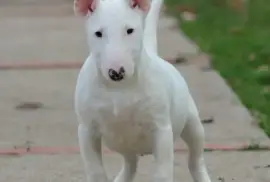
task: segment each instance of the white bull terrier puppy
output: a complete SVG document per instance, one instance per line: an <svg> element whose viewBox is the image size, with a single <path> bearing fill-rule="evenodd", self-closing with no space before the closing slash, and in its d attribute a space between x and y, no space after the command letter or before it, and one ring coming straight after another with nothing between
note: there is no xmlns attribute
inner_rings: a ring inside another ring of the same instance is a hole
<svg viewBox="0 0 270 182"><path fill-rule="evenodd" d="M184 79L174 66L159 57L157 53L156 33L160 10L163 3L162 0L115 0L75 0L74 7L75 13L85 17L89 45L91 49L91 53L79 72L75 94L75 109L79 121L78 132L79 144L88 182L109 182L102 161L102 153L101 146L102 140L112 150L117 152L123 156L124 160L123 167L113 182L131 182L135 176L139 155L153 154L156 164L154 182L173 182L174 152L174 140L181 137L187 144L189 148L189 170L195 182L210 182L203 156L204 144L204 130L199 118L198 111Z"/></svg>

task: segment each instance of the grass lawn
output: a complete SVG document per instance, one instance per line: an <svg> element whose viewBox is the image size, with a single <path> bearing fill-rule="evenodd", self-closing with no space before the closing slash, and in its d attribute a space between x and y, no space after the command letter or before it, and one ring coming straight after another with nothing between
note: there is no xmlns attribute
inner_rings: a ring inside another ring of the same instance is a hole
<svg viewBox="0 0 270 182"><path fill-rule="evenodd" d="M270 0L250 0L247 6L247 14L234 11L225 4L226 0L165 0L168 11L180 20L181 22L181 29L200 46L203 51L211 55L214 68L225 78L227 82L239 96L242 102L254 115L258 120L260 125L270 137L270 48ZM180 5L180 7L187 6L193 8L197 17L195 21L181 21L181 16L181 12L177 10Z"/></svg>

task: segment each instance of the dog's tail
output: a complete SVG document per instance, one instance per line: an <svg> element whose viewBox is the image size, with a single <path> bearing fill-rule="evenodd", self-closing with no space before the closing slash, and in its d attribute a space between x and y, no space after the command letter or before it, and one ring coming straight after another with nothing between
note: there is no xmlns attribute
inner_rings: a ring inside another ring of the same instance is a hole
<svg viewBox="0 0 270 182"><path fill-rule="evenodd" d="M158 26L159 18L160 11L163 4L163 0L152 0L150 9L146 17L145 23L144 36L144 45L147 50L147 51L151 51L152 53L157 54L157 30Z"/></svg>

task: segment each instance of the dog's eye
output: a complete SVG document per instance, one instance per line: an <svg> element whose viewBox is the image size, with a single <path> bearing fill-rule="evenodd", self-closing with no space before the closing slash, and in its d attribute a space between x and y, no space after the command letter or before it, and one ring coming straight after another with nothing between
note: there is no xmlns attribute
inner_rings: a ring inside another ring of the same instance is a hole
<svg viewBox="0 0 270 182"><path fill-rule="evenodd" d="M96 31L98 32L95 32L96 37L101 38L102 36L102 32L100 31Z"/></svg>
<svg viewBox="0 0 270 182"><path fill-rule="evenodd" d="M127 28L127 33L128 35L133 33L134 31L134 29L130 28L128 30Z"/></svg>

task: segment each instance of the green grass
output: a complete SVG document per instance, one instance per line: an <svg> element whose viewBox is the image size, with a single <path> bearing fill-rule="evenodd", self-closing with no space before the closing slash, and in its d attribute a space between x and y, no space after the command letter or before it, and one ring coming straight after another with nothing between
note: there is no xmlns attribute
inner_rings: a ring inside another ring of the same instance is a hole
<svg viewBox="0 0 270 182"><path fill-rule="evenodd" d="M251 0L247 6L248 12L246 17L244 13L234 11L225 5L218 5L213 2L226 0L167 0L166 4L169 12L178 18L181 23L181 29L200 46L203 51L211 55L214 68L225 78L227 82L239 96L242 102L254 115L258 120L260 125L270 137L270 48L270 0ZM197 19L194 21L181 21L181 13L176 9L180 5L188 5L196 10Z"/></svg>

